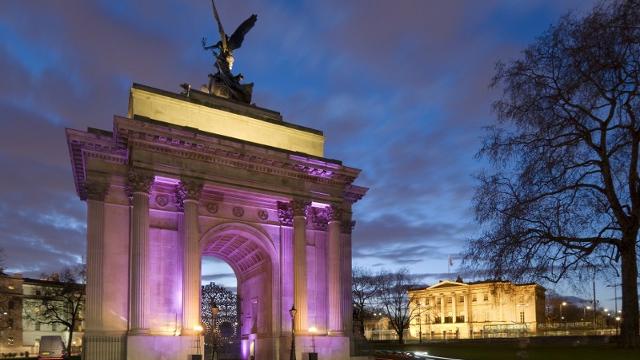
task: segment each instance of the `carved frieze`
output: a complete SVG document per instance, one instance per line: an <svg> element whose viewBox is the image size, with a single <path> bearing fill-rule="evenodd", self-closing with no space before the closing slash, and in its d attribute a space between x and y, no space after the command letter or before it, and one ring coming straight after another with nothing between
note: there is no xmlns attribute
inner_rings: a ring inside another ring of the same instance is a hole
<svg viewBox="0 0 640 360"><path fill-rule="evenodd" d="M167 206L169 202L169 196L165 194L157 194L155 198L155 202L159 207L163 208Z"/></svg>
<svg viewBox="0 0 640 360"><path fill-rule="evenodd" d="M293 210L291 204L286 202L279 202L281 201L277 202L277 208L279 221L281 226L292 226L293 222Z"/></svg>
<svg viewBox="0 0 640 360"><path fill-rule="evenodd" d="M217 213L219 209L219 205L218 204L213 202L210 202L206 204L206 210L211 214L215 214Z"/></svg>
<svg viewBox="0 0 640 360"><path fill-rule="evenodd" d="M268 214L267 210L263 209L259 209L257 212L257 215L260 220L265 221L268 219Z"/></svg>
<svg viewBox="0 0 640 360"><path fill-rule="evenodd" d="M244 214L244 209L242 207L236 206L234 208L233 206L232 212L235 217L242 217Z"/></svg>

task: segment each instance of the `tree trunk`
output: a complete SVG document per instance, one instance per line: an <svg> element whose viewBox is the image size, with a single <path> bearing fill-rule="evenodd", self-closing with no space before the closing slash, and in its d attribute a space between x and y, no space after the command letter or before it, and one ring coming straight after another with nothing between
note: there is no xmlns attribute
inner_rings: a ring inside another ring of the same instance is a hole
<svg viewBox="0 0 640 360"><path fill-rule="evenodd" d="M623 235L620 252L621 254L621 263L622 305L622 316L620 345L626 348L637 348L640 344L640 339L638 297L637 280L638 276L636 244L637 234L637 229L635 232L627 233Z"/></svg>
<svg viewBox="0 0 640 360"><path fill-rule="evenodd" d="M404 339L403 337L404 333L402 329L400 331L396 331L398 335L399 344L404 344Z"/></svg>
<svg viewBox="0 0 640 360"><path fill-rule="evenodd" d="M69 328L69 332L67 344L66 349L68 357L69 356L71 356L71 348L74 330L74 328L73 324L76 322L72 321L72 325Z"/></svg>

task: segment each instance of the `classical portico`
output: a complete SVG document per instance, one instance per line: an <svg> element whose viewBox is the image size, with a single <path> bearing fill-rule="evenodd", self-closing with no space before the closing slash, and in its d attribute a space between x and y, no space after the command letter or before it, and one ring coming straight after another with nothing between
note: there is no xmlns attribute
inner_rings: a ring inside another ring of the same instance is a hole
<svg viewBox="0 0 640 360"><path fill-rule="evenodd" d="M367 190L353 184L360 171L346 166L339 161L324 158L324 135L319 131L288 123L276 112L193 91L178 94L135 84L131 90L128 116L114 116L113 131L66 129L76 187L79 197L87 202L87 289L85 353L87 359L187 359L192 354L202 354L203 341L199 333L200 307L201 257L206 254L226 261L236 273L240 303L241 352L244 359L288 359L291 342L291 321L289 310L294 304L298 311L295 320L297 358L302 359L306 352L319 352L322 359L348 359L350 354L351 314L351 254L352 206Z"/></svg>

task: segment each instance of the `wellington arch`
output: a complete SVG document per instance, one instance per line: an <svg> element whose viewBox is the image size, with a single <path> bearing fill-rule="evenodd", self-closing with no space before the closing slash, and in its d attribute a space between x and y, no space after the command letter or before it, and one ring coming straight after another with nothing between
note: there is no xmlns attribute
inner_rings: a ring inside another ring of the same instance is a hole
<svg viewBox="0 0 640 360"><path fill-rule="evenodd" d="M353 184L361 171L324 157L324 134L320 131L285 122L278 112L190 90L178 94L134 83L130 91L128 115L114 117L112 130L66 130L77 194L87 203L87 297L85 320L84 359L97 360L191 359L192 354L203 354L203 341L199 332L200 310L201 256L214 256L226 262L234 270L238 283L242 359L289 359L294 324L296 359L305 359L306 353L317 352L321 359L350 359L351 314L351 254L352 206L368 189ZM298 309L292 322L290 308Z"/></svg>

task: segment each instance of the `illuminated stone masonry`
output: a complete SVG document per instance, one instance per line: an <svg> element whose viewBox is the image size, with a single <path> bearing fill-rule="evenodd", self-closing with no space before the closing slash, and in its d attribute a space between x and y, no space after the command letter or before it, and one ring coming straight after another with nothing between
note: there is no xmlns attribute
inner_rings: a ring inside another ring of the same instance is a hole
<svg viewBox="0 0 640 360"><path fill-rule="evenodd" d="M134 84L131 90L128 117L114 116L113 131L67 129L67 137L76 187L79 197L87 202L87 310L84 350L87 359L188 359L191 354L202 354L204 342L198 332L200 303L201 257L208 254L226 261L236 273L240 300L241 352L243 359L289 359L292 331L289 310L294 304L297 310L295 325L297 358L302 359L304 353L317 352L322 359L349 359L350 353L351 315L351 255L352 205L364 195L367 189L353 184L360 171L343 165L340 161L323 158L324 137L320 131L286 123L277 112L206 95L193 90L188 96Z"/></svg>

